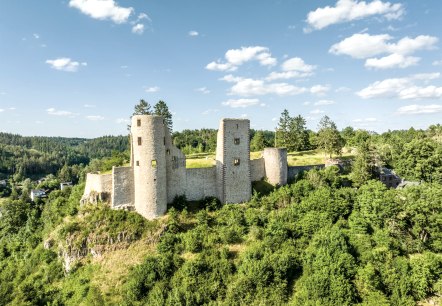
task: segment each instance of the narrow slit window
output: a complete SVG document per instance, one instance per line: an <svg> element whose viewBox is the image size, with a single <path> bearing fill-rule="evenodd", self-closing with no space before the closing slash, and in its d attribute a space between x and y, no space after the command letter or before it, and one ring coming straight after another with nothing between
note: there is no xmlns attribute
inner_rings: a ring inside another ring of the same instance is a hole
<svg viewBox="0 0 442 306"><path fill-rule="evenodd" d="M239 127L239 125L237 123L236 126L237 130Z"/></svg>
<svg viewBox="0 0 442 306"><path fill-rule="evenodd" d="M170 155L170 149L166 149L166 154L169 155Z"/></svg>
<svg viewBox="0 0 442 306"><path fill-rule="evenodd" d="M152 160L151 163L152 168L156 168L157 166L157 161L156 160Z"/></svg>
<svg viewBox="0 0 442 306"><path fill-rule="evenodd" d="M240 159L239 158L235 158L234 161L234 166L239 166L240 164Z"/></svg>
<svg viewBox="0 0 442 306"><path fill-rule="evenodd" d="M234 143L235 145L239 145L240 143L240 138L234 138Z"/></svg>
<svg viewBox="0 0 442 306"><path fill-rule="evenodd" d="M139 161L136 161L136 166L139 166Z"/></svg>
<svg viewBox="0 0 442 306"><path fill-rule="evenodd" d="M141 119L137 119L137 126L140 127L141 125Z"/></svg>
<svg viewBox="0 0 442 306"><path fill-rule="evenodd" d="M138 144L139 146L142 145L142 138L140 137L138 137Z"/></svg>
<svg viewBox="0 0 442 306"><path fill-rule="evenodd" d="M164 145L166 145L166 141L165 137L163 137L163 141Z"/></svg>

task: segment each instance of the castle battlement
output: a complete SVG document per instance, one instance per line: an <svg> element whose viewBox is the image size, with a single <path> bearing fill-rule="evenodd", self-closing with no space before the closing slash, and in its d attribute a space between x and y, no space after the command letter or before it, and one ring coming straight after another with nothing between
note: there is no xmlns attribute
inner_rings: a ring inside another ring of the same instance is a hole
<svg viewBox="0 0 442 306"><path fill-rule="evenodd" d="M186 157L173 143L170 133L161 116L149 115L133 115L131 122L131 159L129 167L113 167L112 174L103 175L95 174L88 174L82 202L95 202L98 194L100 200L107 199L113 209L133 209L149 220L164 215L167 209L167 204L172 202L175 197L183 195L190 201L202 200L206 197L216 197L223 203L240 203L249 201L252 194L252 181L257 181L267 177L268 182L274 185L285 185L288 179L287 150L283 148L266 148L263 153L263 157L256 160L250 160L250 121L246 119L221 119L217 135L216 166L207 168L186 169Z"/></svg>

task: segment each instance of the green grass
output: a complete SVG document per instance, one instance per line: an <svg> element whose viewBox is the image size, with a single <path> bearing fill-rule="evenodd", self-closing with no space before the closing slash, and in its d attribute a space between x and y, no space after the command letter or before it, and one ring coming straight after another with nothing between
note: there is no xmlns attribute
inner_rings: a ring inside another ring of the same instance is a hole
<svg viewBox="0 0 442 306"><path fill-rule="evenodd" d="M316 150L309 150L311 151L292 152L288 153L288 158L287 156L289 166L302 166L309 165L324 164L326 157L323 152ZM342 155L341 159L349 159L355 156L348 152L349 150L344 149L344 153Z"/></svg>

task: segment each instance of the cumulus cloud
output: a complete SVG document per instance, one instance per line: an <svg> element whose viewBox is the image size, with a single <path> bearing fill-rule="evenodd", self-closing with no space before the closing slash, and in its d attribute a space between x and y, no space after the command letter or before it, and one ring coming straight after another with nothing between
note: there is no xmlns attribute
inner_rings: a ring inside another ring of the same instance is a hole
<svg viewBox="0 0 442 306"><path fill-rule="evenodd" d="M315 109L315 110L310 111L310 114L320 114L324 113L324 111L319 109Z"/></svg>
<svg viewBox="0 0 442 306"><path fill-rule="evenodd" d="M199 34L199 32L192 30L193 31L189 31L188 34L189 36L194 37L198 36Z"/></svg>
<svg viewBox="0 0 442 306"><path fill-rule="evenodd" d="M209 94L210 92L210 90L205 87L201 87L194 90L203 94Z"/></svg>
<svg viewBox="0 0 442 306"><path fill-rule="evenodd" d="M104 117L99 115L89 115L85 117L87 119L91 121L99 121L104 120Z"/></svg>
<svg viewBox="0 0 442 306"><path fill-rule="evenodd" d="M221 105L228 106L234 108L244 108L257 105L259 104L259 99L230 99L221 103L223 104Z"/></svg>
<svg viewBox="0 0 442 306"><path fill-rule="evenodd" d="M145 28L144 24L136 23L138 24L135 24L132 28L132 33L138 34L142 34L144 32Z"/></svg>
<svg viewBox="0 0 442 306"><path fill-rule="evenodd" d="M435 66L442 66L442 60L435 60L437 61L433 61L432 65Z"/></svg>
<svg viewBox="0 0 442 306"><path fill-rule="evenodd" d="M310 88L310 92L313 94L319 95L319 96L323 95L330 90L330 86L328 85L315 85Z"/></svg>
<svg viewBox="0 0 442 306"><path fill-rule="evenodd" d="M206 65L206 69L210 70L219 71L234 71L241 65L249 61L255 60L259 62L262 66L273 66L277 64L277 60L271 56L268 48L259 46L252 46L248 47L242 47L239 49L232 49L228 50L225 54L225 63L220 60L212 62Z"/></svg>
<svg viewBox="0 0 442 306"><path fill-rule="evenodd" d="M380 16L386 18L387 20L398 19L403 15L404 11L402 5L398 3L394 4L377 0L368 3L364 1L348 0L338 0L335 6L329 6L318 8L314 11L309 12L306 21L309 26L303 30L306 32L322 29L334 24L348 22L365 18L372 16Z"/></svg>
<svg viewBox="0 0 442 306"><path fill-rule="evenodd" d="M316 66L307 64L304 61L304 60L298 57L295 57L285 60L281 66L281 72L272 72L267 76L266 80L270 81L274 80L283 79L300 78L304 78L312 75L314 70L316 69Z"/></svg>
<svg viewBox="0 0 442 306"><path fill-rule="evenodd" d="M415 105L411 105L400 107L396 112L396 114L401 115L409 115L424 114L428 114L441 113L442 111L442 105L433 104L429 105L419 105L413 104Z"/></svg>
<svg viewBox="0 0 442 306"><path fill-rule="evenodd" d="M420 58L408 55L420 50L430 50L435 48L435 44L438 42L438 38L426 35L420 35L414 38L405 37L394 43L390 41L394 38L387 34L373 35L366 33L357 33L331 46L329 52L336 55L347 55L357 59L366 59L365 66L368 68L382 69L393 68L404 68L415 65L419 62ZM379 55L386 55L379 58L375 58Z"/></svg>
<svg viewBox="0 0 442 306"><path fill-rule="evenodd" d="M330 105L335 104L335 101L331 100L320 100L314 103L315 106L319 106Z"/></svg>
<svg viewBox="0 0 442 306"><path fill-rule="evenodd" d="M74 117L78 114L69 111L61 110L57 110L54 108L48 108L46 111L49 115L60 116Z"/></svg>
<svg viewBox="0 0 442 306"><path fill-rule="evenodd" d="M104 20L111 20L117 24L126 23L133 11L133 7L127 7L127 8L119 6L114 0L69 0L69 6L75 8L79 10L83 13L95 19Z"/></svg>
<svg viewBox="0 0 442 306"><path fill-rule="evenodd" d="M161 89L157 86L152 86L154 87L150 87L146 89L145 88L145 92L150 93L154 93L159 91Z"/></svg>
<svg viewBox="0 0 442 306"><path fill-rule="evenodd" d="M215 113L219 111L218 109L209 109L207 110L202 112L202 115L208 115L212 113Z"/></svg>
<svg viewBox="0 0 442 306"><path fill-rule="evenodd" d="M74 72L78 71L79 67L82 66L87 66L87 62L80 62L74 61L69 58L56 58L58 59L50 60L46 60L46 63L50 65L51 67L52 68L57 70L70 72Z"/></svg>
<svg viewBox="0 0 442 306"><path fill-rule="evenodd" d="M400 54L394 53L393 54L380 58L371 58L367 59L365 63L365 67L369 68L380 69L386 69L398 67L399 68L405 68L411 66L417 65L420 60L420 57L406 56Z"/></svg>
<svg viewBox="0 0 442 306"><path fill-rule="evenodd" d="M442 87L426 84L430 81L440 77L440 73L429 73L427 74L417 74L402 78L393 78L375 82L356 93L359 96L364 99L381 98L397 98L405 100L410 99L438 99L442 98ZM424 83L421 85L416 85L416 83Z"/></svg>
<svg viewBox="0 0 442 306"><path fill-rule="evenodd" d="M266 83L262 80L258 80L249 78L243 78L238 81L231 87L230 94L242 96L249 96L258 95L275 94L280 96L295 95L303 93L308 89L303 87L299 87L286 83Z"/></svg>

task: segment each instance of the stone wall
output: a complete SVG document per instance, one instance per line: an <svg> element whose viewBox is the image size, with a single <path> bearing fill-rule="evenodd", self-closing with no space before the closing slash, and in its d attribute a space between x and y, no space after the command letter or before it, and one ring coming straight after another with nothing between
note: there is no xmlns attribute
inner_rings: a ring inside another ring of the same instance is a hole
<svg viewBox="0 0 442 306"><path fill-rule="evenodd" d="M186 169L186 184L187 182L185 193L187 200L192 201L200 200L206 197L217 197L216 178L216 166L208 168L202 168Z"/></svg>
<svg viewBox="0 0 442 306"><path fill-rule="evenodd" d="M259 181L266 177L265 168L265 163L264 158L260 158L258 159L250 160L250 177L252 182L255 181Z"/></svg>
<svg viewBox="0 0 442 306"><path fill-rule="evenodd" d="M324 168L325 165L323 164L320 164L316 165L298 166L289 166L288 168L288 172L287 177L289 182L290 181L294 179L296 175L303 171L308 171L315 168L317 169L321 169Z"/></svg>
<svg viewBox="0 0 442 306"><path fill-rule="evenodd" d="M133 167L113 167L112 172L112 195L111 208L126 208L133 205L134 197L134 192L133 188L134 184L133 175Z"/></svg>
<svg viewBox="0 0 442 306"><path fill-rule="evenodd" d="M287 175L288 171L287 158L287 148L265 148L263 152L263 156L265 161L265 171L268 182L273 185L277 185L282 186L287 184Z"/></svg>
<svg viewBox="0 0 442 306"><path fill-rule="evenodd" d="M82 198L81 203L85 203L89 202L91 203L95 203L99 200L102 201L106 201L110 200L112 189L112 174L104 174L88 173L86 177L86 183L84 192Z"/></svg>
<svg viewBox="0 0 442 306"><path fill-rule="evenodd" d="M182 195L186 193L186 157L178 148L173 145L172 139L167 127L165 125L165 134L166 156L166 162L167 170L166 168L167 182L167 202L170 203L173 201L176 196Z"/></svg>

